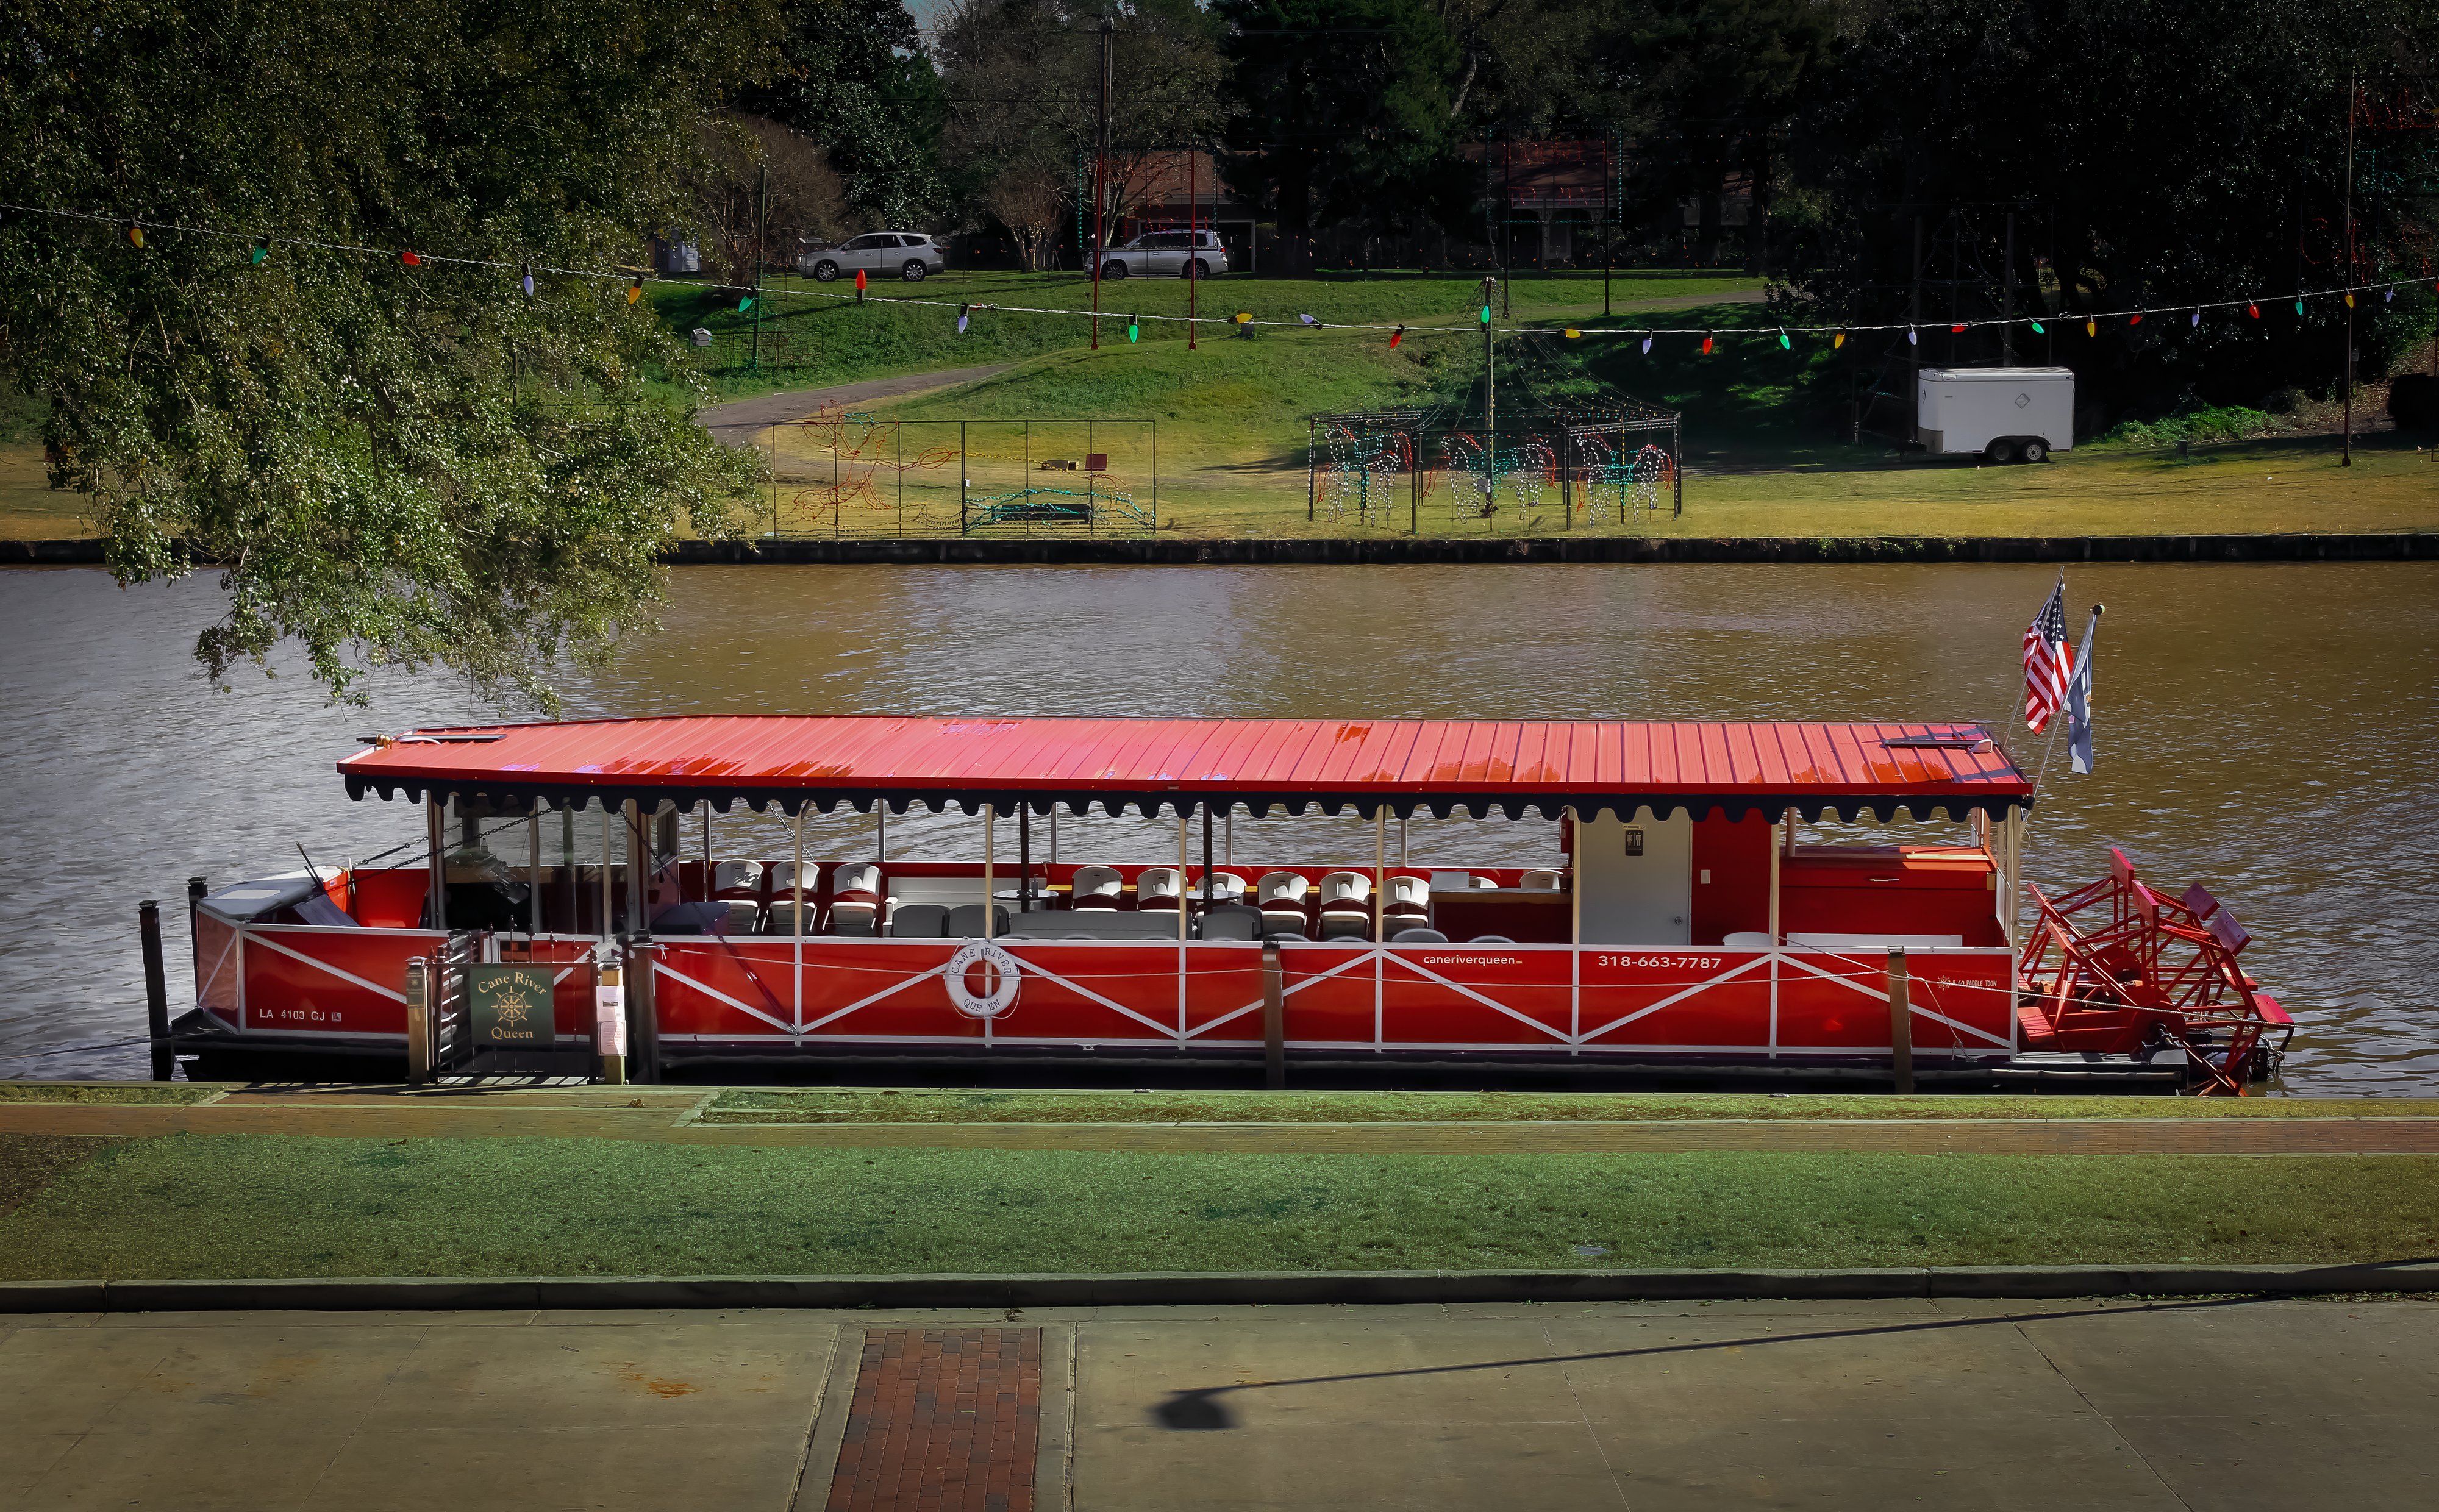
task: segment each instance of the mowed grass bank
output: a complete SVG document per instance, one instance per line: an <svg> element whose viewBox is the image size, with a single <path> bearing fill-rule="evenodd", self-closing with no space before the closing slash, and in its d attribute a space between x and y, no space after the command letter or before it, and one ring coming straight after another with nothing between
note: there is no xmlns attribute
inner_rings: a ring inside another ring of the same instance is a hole
<svg viewBox="0 0 2439 1512"><path fill-rule="evenodd" d="M1011 361L1090 347L1090 319L991 310L991 305L1081 311L1091 304L1090 279L1074 275L952 272L919 284L876 280L859 305L849 281L824 286L804 278L777 278L767 284L760 312L761 361L754 363L755 314L736 311L737 294L653 285L653 306L675 329L710 331L713 345L698 354L697 369L721 399ZM1306 313L1322 321L1466 327L1466 335L1438 341L1469 341L1478 308L1479 276L1402 274L1364 278L1217 278L1199 291L1200 346L1238 340L1228 322L1239 311L1265 321L1293 322ZM1614 311L1679 309L1689 303L1758 296L1761 280L1715 271L1638 270L1615 275L1611 293ZM1564 274L1518 278L1504 321L1596 320L1602 306L1599 275ZM1132 278L1102 283L1101 347L1126 348L1126 315L1185 316L1189 294L1182 279ZM1153 321L1143 326L1143 345L1186 340L1183 327ZM959 305L976 306L964 334L954 329ZM1309 336L1311 332L1264 329L1263 336ZM1386 345L1384 333L1344 333Z"/></svg>
<svg viewBox="0 0 2439 1512"><path fill-rule="evenodd" d="M2108 1119L2267 1118L2273 1119L2439 1117L2439 1099L2293 1098L2192 1098L2113 1095L1934 1095L1511 1092L1011 1091L952 1089L725 1089L700 1116L705 1123L1072 1124L1314 1124L1558 1122Z"/></svg>
<svg viewBox="0 0 2439 1512"><path fill-rule="evenodd" d="M0 1273L11 1278L415 1275L757 1274L1651 1267L2370 1261L2427 1255L2439 1241L2439 1160L2421 1158L2041 1157L1696 1154L1651 1156L1229 1156L687 1147L571 1140L381 1140L183 1135L119 1142L62 1174L0 1221Z"/></svg>

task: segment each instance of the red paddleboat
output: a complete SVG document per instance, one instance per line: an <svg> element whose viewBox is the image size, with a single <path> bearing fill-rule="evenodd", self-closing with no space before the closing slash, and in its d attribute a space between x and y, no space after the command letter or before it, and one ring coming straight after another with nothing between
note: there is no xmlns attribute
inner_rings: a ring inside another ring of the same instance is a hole
<svg viewBox="0 0 2439 1512"><path fill-rule="evenodd" d="M2054 900L2019 881L2034 783L1982 725L926 719L740 716L596 720L423 730L380 739L338 763L350 792L426 805L426 853L409 867L322 869L193 892L197 1005L175 1027L181 1050L297 1049L407 1057L415 1076L484 1069L591 1073L628 1038L639 1076L690 1061L888 1059L1376 1065L1515 1065L2000 1082L2117 1080L2234 1094L2273 1067L2292 1023L2238 964L2247 935L2207 892L2155 893L2117 853L2109 879ZM1556 842L1548 868L1409 863L1404 823L1418 812L1547 824ZM1360 814L1374 827L1369 863L1214 852L1236 812ZM1177 822L1174 857L1059 859L1054 815L1096 808ZM975 814L976 860L961 863L890 862L879 827L914 805ZM1858 846L1797 844L1797 820L1943 822L1950 844ZM741 805L794 817L792 855L717 856L711 816ZM803 816L846 808L877 814L870 856L808 860ZM568 811L614 813L597 856L576 856ZM679 816L700 811L702 846L681 845Z"/></svg>

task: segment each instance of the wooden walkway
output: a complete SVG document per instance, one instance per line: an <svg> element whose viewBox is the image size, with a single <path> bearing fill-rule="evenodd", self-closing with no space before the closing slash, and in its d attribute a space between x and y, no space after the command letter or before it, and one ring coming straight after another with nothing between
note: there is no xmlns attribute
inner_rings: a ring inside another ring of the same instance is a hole
<svg viewBox="0 0 2439 1512"><path fill-rule="evenodd" d="M2214 1118L1700 1121L1312 1124L760 1124L698 1121L718 1090L698 1088L418 1090L375 1089L246 1090L196 1105L0 1102L0 1133L140 1137L182 1132L365 1138L594 1138L700 1146L1235 1153L1399 1154L1648 1153L1735 1150L1808 1153L2113 1155L2439 1155L2439 1118Z"/></svg>

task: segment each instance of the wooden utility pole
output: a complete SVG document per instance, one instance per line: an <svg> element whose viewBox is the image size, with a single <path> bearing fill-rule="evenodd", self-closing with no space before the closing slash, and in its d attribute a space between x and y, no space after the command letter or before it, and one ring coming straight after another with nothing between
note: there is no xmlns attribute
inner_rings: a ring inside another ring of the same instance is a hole
<svg viewBox="0 0 2439 1512"><path fill-rule="evenodd" d="M1099 67L1095 166L1093 178L1094 199L1094 245L1093 249L1091 349L1098 349L1099 294L1102 265L1106 256L1106 178L1112 84L1112 65L1114 29L1113 20L1106 15L1099 25Z"/></svg>
<svg viewBox="0 0 2439 1512"><path fill-rule="evenodd" d="M768 166L767 157L760 167L758 193L757 232L755 249L755 276L753 297L753 312L754 318L750 367L758 370L763 299L762 294L763 265L766 259L768 219Z"/></svg>
<svg viewBox="0 0 2439 1512"><path fill-rule="evenodd" d="M1198 311L1197 295L1201 267L1197 193L1197 151L1190 146L1186 150L1188 169L1189 213L1189 231L1186 270L1189 287L1188 341L1189 352L1196 349L1196 318Z"/></svg>
<svg viewBox="0 0 2439 1512"><path fill-rule="evenodd" d="M2352 206L2355 174L2354 166L2359 88L2357 70L2350 68L2346 107L2346 178L2344 193L2344 348L2342 373L2341 467L2351 467L2352 406L2355 362L2355 324L2356 246Z"/></svg>

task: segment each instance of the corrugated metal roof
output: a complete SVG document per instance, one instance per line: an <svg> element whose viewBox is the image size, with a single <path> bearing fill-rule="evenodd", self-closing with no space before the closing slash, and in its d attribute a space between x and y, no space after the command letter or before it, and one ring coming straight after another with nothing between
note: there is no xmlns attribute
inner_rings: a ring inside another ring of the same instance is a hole
<svg viewBox="0 0 2439 1512"><path fill-rule="evenodd" d="M1677 809L1880 815L2029 807L2034 785L1978 724L1528 721L1155 720L719 716L595 720L420 730L339 762L351 796L460 794L506 803L650 800L781 808L964 807L1176 809L1224 799L1262 811L1272 807L1482 812L1594 812L1629 802L1665 814Z"/></svg>

